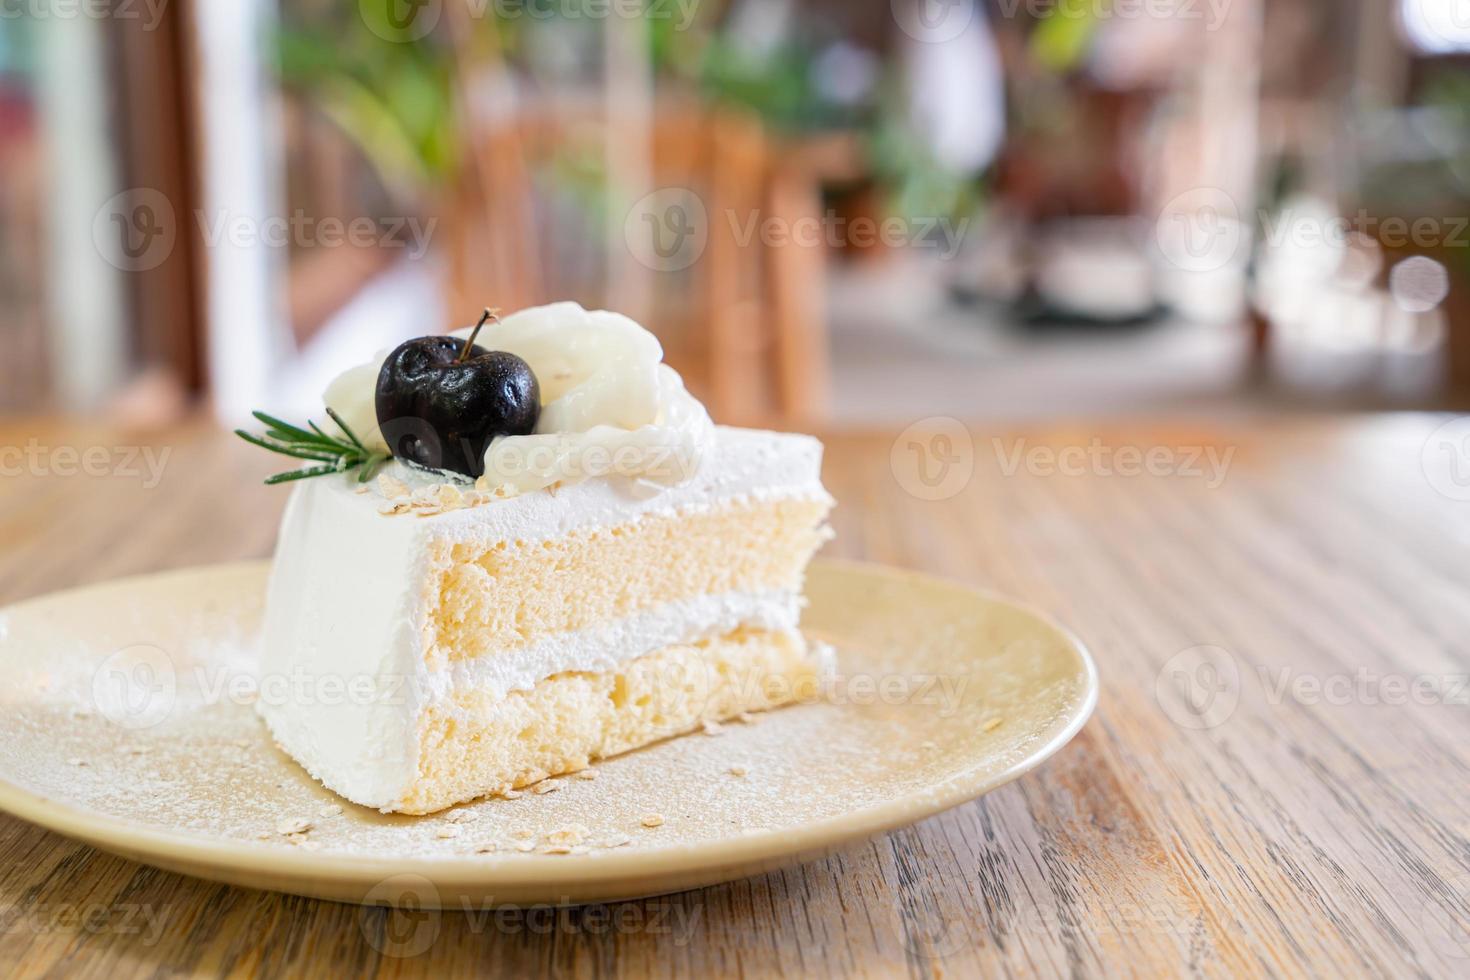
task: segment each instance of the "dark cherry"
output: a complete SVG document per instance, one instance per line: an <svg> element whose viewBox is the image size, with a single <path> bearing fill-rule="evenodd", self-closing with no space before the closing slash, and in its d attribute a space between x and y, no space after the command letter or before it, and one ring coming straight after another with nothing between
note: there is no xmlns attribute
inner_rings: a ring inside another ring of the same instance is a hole
<svg viewBox="0 0 1470 980"><path fill-rule="evenodd" d="M424 466L478 477L483 471L485 450L495 436L532 434L540 412L539 384L529 365L517 355L502 351L490 351L473 343L481 328L493 316L488 309L468 341L448 336L422 337L404 342L389 355L379 373L375 399L378 422L393 456Z"/></svg>

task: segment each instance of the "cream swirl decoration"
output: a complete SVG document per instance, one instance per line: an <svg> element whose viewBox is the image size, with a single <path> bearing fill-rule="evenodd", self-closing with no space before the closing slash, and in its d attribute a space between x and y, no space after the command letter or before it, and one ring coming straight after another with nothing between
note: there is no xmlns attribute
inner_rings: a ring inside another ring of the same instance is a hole
<svg viewBox="0 0 1470 980"><path fill-rule="evenodd" d="M692 478L713 443L713 425L703 405L687 392L678 373L663 363L663 349L655 336L630 318L610 311L589 311L572 301L521 310L485 327L477 340L478 347L515 353L530 365L539 382L542 407L535 434L497 437L485 452L485 473L488 483L524 492L601 476L619 476L655 484L676 485ZM387 449L376 419L375 394L379 371L388 351L342 374L329 385L324 399L371 448ZM472 332L467 328L453 333L464 340Z"/></svg>

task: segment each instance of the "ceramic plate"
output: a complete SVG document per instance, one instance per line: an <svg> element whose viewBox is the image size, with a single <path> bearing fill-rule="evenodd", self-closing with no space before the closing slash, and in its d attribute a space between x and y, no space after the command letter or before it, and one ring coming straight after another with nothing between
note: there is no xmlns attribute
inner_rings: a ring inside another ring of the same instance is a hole
<svg viewBox="0 0 1470 980"><path fill-rule="evenodd" d="M258 692L251 671L268 565L261 563L218 566L125 580L28 601L0 612L0 808L59 833L152 865L223 882L351 902L412 902L426 907L608 901L708 885L818 857L839 846L936 814L1015 779L1059 750L1087 720L1098 694L1094 664L1076 639L1038 613L959 585L881 567L818 561L810 571L805 629L836 647L838 671L823 700L753 717L752 721L664 742L596 766L597 777L556 779L554 792L482 801L429 817L388 816L347 803L320 786L273 745L251 707Z"/></svg>

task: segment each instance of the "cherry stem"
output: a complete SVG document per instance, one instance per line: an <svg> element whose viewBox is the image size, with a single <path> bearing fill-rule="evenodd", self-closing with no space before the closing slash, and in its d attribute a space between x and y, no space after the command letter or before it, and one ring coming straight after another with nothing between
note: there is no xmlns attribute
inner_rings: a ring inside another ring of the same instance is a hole
<svg viewBox="0 0 1470 980"><path fill-rule="evenodd" d="M498 322L498 314L489 308L485 308L482 316L470 335L455 363L462 363L466 361L470 351L473 347L478 334L487 321L494 320Z"/></svg>

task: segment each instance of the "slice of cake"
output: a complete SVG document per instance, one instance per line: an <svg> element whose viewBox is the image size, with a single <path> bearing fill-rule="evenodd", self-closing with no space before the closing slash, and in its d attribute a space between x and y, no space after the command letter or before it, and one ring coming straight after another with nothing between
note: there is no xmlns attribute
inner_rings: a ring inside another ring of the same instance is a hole
<svg viewBox="0 0 1470 980"><path fill-rule="evenodd" d="M366 396L352 389L372 372L350 372L327 396L344 431L318 440L363 448L358 465L299 482L287 507L267 599L258 708L280 745L326 786L354 802L387 811L423 813L587 767L592 762L743 714L816 696L824 662L797 631L805 567L826 536L831 499L820 483L821 446L811 437L715 427L661 360L656 340L631 321L561 303L509 317L488 329L482 346L522 358L540 386L535 431L469 442L470 473L428 469L402 460L419 446L394 446L395 419L365 417ZM362 483L363 464L395 448L400 455ZM296 429L272 422L275 443ZM311 455L314 470L340 466Z"/></svg>

